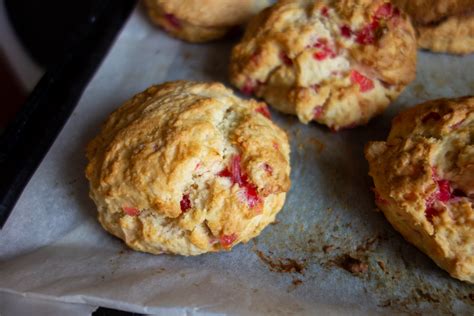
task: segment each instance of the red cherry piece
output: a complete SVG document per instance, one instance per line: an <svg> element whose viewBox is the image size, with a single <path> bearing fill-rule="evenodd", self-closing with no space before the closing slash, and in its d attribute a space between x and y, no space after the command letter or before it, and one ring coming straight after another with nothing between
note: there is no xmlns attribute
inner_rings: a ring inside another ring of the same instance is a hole
<svg viewBox="0 0 474 316"><path fill-rule="evenodd" d="M243 87L241 88L241 92L246 95L250 95L254 93L255 87L251 80L247 80Z"/></svg>
<svg viewBox="0 0 474 316"><path fill-rule="evenodd" d="M288 66L292 66L293 65L293 61L283 52L280 52L280 58L284 64Z"/></svg>
<svg viewBox="0 0 474 316"><path fill-rule="evenodd" d="M181 210L183 213L187 211L191 208L191 202L189 198L189 194L184 194L181 199L180 204Z"/></svg>
<svg viewBox="0 0 474 316"><path fill-rule="evenodd" d="M138 216L140 214L140 210L136 208L132 207L124 207L122 208L125 213L130 216Z"/></svg>
<svg viewBox="0 0 474 316"><path fill-rule="evenodd" d="M438 174L437 176L436 168L432 167L433 176L433 180L437 183L437 187L434 193L433 193L427 198L425 203L426 205L425 215L430 222L434 216L438 216L440 214L440 210L436 209L435 202L439 201L444 203L449 201L453 196L453 191L448 180L443 179L439 179Z"/></svg>
<svg viewBox="0 0 474 316"><path fill-rule="evenodd" d="M381 196L378 191L374 188L373 191L375 195L375 199L378 205L379 204L386 205L390 203L385 199L382 197Z"/></svg>
<svg viewBox="0 0 474 316"><path fill-rule="evenodd" d="M433 221L433 217L438 216L440 213L441 212L433 207L428 207L427 209L426 207L425 214L426 218L431 222Z"/></svg>
<svg viewBox="0 0 474 316"><path fill-rule="evenodd" d="M232 157L231 164L231 170L230 168L231 178L233 183L237 183L240 187L243 183L241 171L240 162L241 164L241 159L240 155L235 155Z"/></svg>
<svg viewBox="0 0 474 316"><path fill-rule="evenodd" d="M324 51L320 51L322 52L317 52L313 54L313 56L315 59L320 61L326 59L328 57L328 53Z"/></svg>
<svg viewBox="0 0 474 316"><path fill-rule="evenodd" d="M250 62L256 64L259 62L260 58L260 52L258 51L256 52L254 52L250 57Z"/></svg>
<svg viewBox="0 0 474 316"><path fill-rule="evenodd" d="M378 8L375 12L374 17L377 19L389 19L393 16L394 12L394 8L392 4L390 3L385 3L379 7Z"/></svg>
<svg viewBox="0 0 474 316"><path fill-rule="evenodd" d="M378 20L374 20L369 24L365 26L356 33L356 42L362 45L372 44L376 41L375 32L379 26Z"/></svg>
<svg viewBox="0 0 474 316"><path fill-rule="evenodd" d="M437 197L439 201L443 202L447 202L451 197L451 189L449 181L445 180L438 180L437 182L438 188L438 192Z"/></svg>
<svg viewBox="0 0 474 316"><path fill-rule="evenodd" d="M370 26L367 26L357 32L356 38L356 42L363 45L370 44L374 43L375 39L374 33Z"/></svg>
<svg viewBox="0 0 474 316"><path fill-rule="evenodd" d="M374 31L378 28L379 28L380 25L378 21L377 20L373 20L369 25L370 28Z"/></svg>
<svg viewBox="0 0 474 316"><path fill-rule="evenodd" d="M181 23L178 18L177 18L172 14L165 14L165 17L169 24L175 28L181 28Z"/></svg>
<svg viewBox="0 0 474 316"><path fill-rule="evenodd" d="M231 178L231 176L232 176L230 171L227 169L225 169L221 171L218 174L218 176L223 177L227 177Z"/></svg>
<svg viewBox="0 0 474 316"><path fill-rule="evenodd" d="M441 115L439 113L435 112L430 112L422 118L422 123L425 123L431 120L437 121L441 119Z"/></svg>
<svg viewBox="0 0 474 316"><path fill-rule="evenodd" d="M253 208L261 204L261 199L258 195L257 188L253 184L249 182L247 176L243 174L241 168L240 163L241 165L241 159L240 155L234 155L231 159L231 163L229 171L226 169L220 172L218 175L224 177L229 177L233 184L238 184L240 188L243 188L247 202L250 208Z"/></svg>
<svg viewBox="0 0 474 316"><path fill-rule="evenodd" d="M320 118L322 117L324 113L324 109L323 106L316 106L313 111L314 115L312 116L316 119Z"/></svg>
<svg viewBox="0 0 474 316"><path fill-rule="evenodd" d="M269 164L265 163L263 165L264 170L270 175L272 175L273 171L273 169Z"/></svg>
<svg viewBox="0 0 474 316"><path fill-rule="evenodd" d="M321 15L325 17L329 17L329 9L327 7L323 7L321 10Z"/></svg>
<svg viewBox="0 0 474 316"><path fill-rule="evenodd" d="M352 70L350 74L350 78L352 82L358 84L361 92L366 92L371 90L374 88L374 84L372 80L366 77L357 71L353 70Z"/></svg>
<svg viewBox="0 0 474 316"><path fill-rule="evenodd" d="M229 248L235 241L237 238L237 236L234 232L233 234L227 235L224 234L219 237L221 245L225 248Z"/></svg>
<svg viewBox="0 0 474 316"><path fill-rule="evenodd" d="M327 39L323 38L317 40L317 42L312 46L319 49L318 51L313 54L313 56L315 59L320 61L325 59L328 57L334 58L336 55L335 53L329 45Z"/></svg>
<svg viewBox="0 0 474 316"><path fill-rule="evenodd" d="M274 149L277 150L281 149L280 148L279 144L277 142L273 142L272 144Z"/></svg>
<svg viewBox="0 0 474 316"><path fill-rule="evenodd" d="M271 119L271 114L267 106L262 106L258 108L257 107L256 112L257 112L261 114L269 119Z"/></svg>
<svg viewBox="0 0 474 316"><path fill-rule="evenodd" d="M343 37L350 38L352 34L352 32L351 28L347 25L342 25L340 28L341 34Z"/></svg>
<svg viewBox="0 0 474 316"><path fill-rule="evenodd" d="M258 194L256 187L249 183L246 183L244 187L247 203L250 208L254 208L260 205L261 204L261 200Z"/></svg>
<svg viewBox="0 0 474 316"><path fill-rule="evenodd" d="M400 15L400 10L397 8L396 7L393 11L392 17L394 18L398 18Z"/></svg>
<svg viewBox="0 0 474 316"><path fill-rule="evenodd" d="M222 170L218 175L222 177L230 177L233 184L237 183L240 186L242 186L243 182L242 178L240 165L241 159L240 155L234 155L233 157L232 155L230 167L231 168Z"/></svg>

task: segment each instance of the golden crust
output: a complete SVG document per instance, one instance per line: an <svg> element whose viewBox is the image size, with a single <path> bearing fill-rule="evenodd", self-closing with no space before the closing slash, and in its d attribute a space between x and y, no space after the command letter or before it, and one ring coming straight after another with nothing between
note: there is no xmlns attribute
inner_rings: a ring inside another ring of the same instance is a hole
<svg viewBox="0 0 474 316"><path fill-rule="evenodd" d="M153 22L163 28L176 37L192 42L204 42L216 39L223 36L234 27L244 23L250 18L269 4L268 0L198 0L145 0L145 4L147 8L148 14Z"/></svg>
<svg viewBox="0 0 474 316"><path fill-rule="evenodd" d="M281 209L290 186L289 146L286 134L261 113L265 113L266 105L256 101L238 99L231 91L220 84L177 81L154 86L135 96L110 115L98 136L90 142L87 148L88 165L85 173L90 182L90 195L97 205L99 221L107 231L122 239L133 249L153 253L168 253L191 255L227 249L240 242L245 242L259 234L262 229L274 220L277 213Z"/></svg>
<svg viewBox="0 0 474 316"><path fill-rule="evenodd" d="M454 15L461 15L469 11L474 10L474 1L470 0L392 0L392 2L412 17L414 23L419 24L424 24L435 23Z"/></svg>
<svg viewBox="0 0 474 316"><path fill-rule="evenodd" d="M472 137L474 133L474 96L456 99L443 99L426 102L401 113L393 120L391 132L386 142L371 142L366 146L365 154L369 164L369 173L374 180L377 206L381 209L392 225L409 241L426 253L442 268L449 272L453 277L474 284L474 143Z"/></svg>
<svg viewBox="0 0 474 316"><path fill-rule="evenodd" d="M470 15L454 16L448 18L437 24L424 26L421 25L417 26L418 40L419 48L428 49L435 52L446 52L454 54L468 54L474 52L474 14L471 13Z"/></svg>
<svg viewBox="0 0 474 316"><path fill-rule="evenodd" d="M339 1L285 0L263 11L250 22L243 39L232 51L230 70L230 81L245 93L254 93L282 112L294 114L304 123L314 120L336 130L343 128L367 123L369 119L383 111L391 101L398 96L406 85L414 79L416 64L416 43L414 31L406 15L400 12L386 1L351 0Z"/></svg>
<svg viewBox="0 0 474 316"><path fill-rule="evenodd" d="M425 49L435 52L443 52L455 54L466 54L474 52L474 0L394 0L392 1L412 17L417 34L419 47Z"/></svg>

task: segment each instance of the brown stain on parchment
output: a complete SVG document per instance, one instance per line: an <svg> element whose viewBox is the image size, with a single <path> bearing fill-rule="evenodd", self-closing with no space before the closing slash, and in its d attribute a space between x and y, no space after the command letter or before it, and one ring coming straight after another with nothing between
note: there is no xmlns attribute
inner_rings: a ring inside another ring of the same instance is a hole
<svg viewBox="0 0 474 316"><path fill-rule="evenodd" d="M335 211L323 208L324 215L319 223L306 228L303 233L307 238L301 238L301 231L293 228L285 238L287 243L275 245L279 249L285 249L290 245L292 251L297 253L299 261L307 265L318 265L324 269L330 270L334 269L347 271L349 276L356 277L363 281L368 292L372 293L378 306L382 310L386 309L393 312L406 313L412 315L420 314L430 309L436 309L439 313L449 315L454 314L454 301L458 300L472 307L474 315L474 288L453 279L442 280L438 285L431 283L429 278L424 277L424 272L419 272L416 257L423 256L412 249L402 251L407 245L396 232L387 232L383 231L358 241L352 240L351 236L358 236L356 227L350 223L345 223L336 216L330 217ZM390 255L383 254L387 247L392 248L399 244L398 254L394 258ZM271 256L262 253L264 257L259 256L261 260L268 259L275 264L272 252ZM306 282L313 277L309 275L302 275L301 282ZM290 285L291 290L297 289L295 285ZM281 223L279 227L286 227L286 223ZM447 287L441 286L447 283Z"/></svg>
<svg viewBox="0 0 474 316"><path fill-rule="evenodd" d="M355 275L365 274L368 270L368 263L361 260L350 255L345 255L341 257L334 263L336 264L345 270Z"/></svg>
<svg viewBox="0 0 474 316"><path fill-rule="evenodd" d="M358 278L373 298L380 311L407 313L411 315L425 313L431 309L447 315L453 314L459 306L464 310L471 307L474 315L474 286L470 286L440 273L439 268L428 264L429 259L404 241L399 234L381 221L369 232L360 223L348 221L344 214L352 205L343 205L339 207L316 209L312 210L318 217L317 223L306 223L304 216L295 216L293 223L283 221L260 239L262 245L271 245L275 253L258 256L270 269L271 263L283 258L280 254L290 252L292 257L305 264L307 273L300 275L284 269L280 272L287 272L294 276L299 275L296 283L308 285L316 280L319 273L344 273L346 278ZM303 153L316 153L307 136L303 137L299 129L292 131L292 139ZM427 93L424 87L420 85L417 93L421 95ZM320 270L315 275L311 271L312 266ZM370 234L362 239L361 232ZM296 285L290 284L291 289L296 289ZM292 213L296 214L301 210L295 209ZM303 231L300 223L305 223ZM437 275L430 275L434 270ZM277 238L283 234L285 238ZM307 209L300 211L305 214ZM456 305L459 300L461 305ZM334 198L328 195L328 199Z"/></svg>
<svg viewBox="0 0 474 316"><path fill-rule="evenodd" d="M293 273L304 274L306 267L306 263L290 258L273 258L270 256L265 254L261 251L255 248L254 251L263 263L266 264L270 271L280 273Z"/></svg>

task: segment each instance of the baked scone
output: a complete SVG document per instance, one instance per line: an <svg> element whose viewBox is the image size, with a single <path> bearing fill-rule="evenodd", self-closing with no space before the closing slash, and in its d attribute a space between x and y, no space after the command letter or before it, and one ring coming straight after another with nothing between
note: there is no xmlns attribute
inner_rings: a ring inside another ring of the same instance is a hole
<svg viewBox="0 0 474 316"><path fill-rule="evenodd" d="M370 169L369 173L374 180L377 206L381 209L391 224L408 240L428 255L442 268L449 272L454 277L474 284L474 101L474 96L456 99L443 99L426 102L401 113L393 120L391 131L386 142L371 142L366 146L365 153Z"/></svg>
<svg viewBox="0 0 474 316"><path fill-rule="evenodd" d="M246 242L257 235L271 222L282 207L290 184L289 146L286 134L269 119L268 109L264 103L239 98L221 84L178 81L154 86L135 96L110 115L98 136L87 147L88 164L85 175L90 180L90 196L97 205L99 221L108 232L124 240L128 246L136 250L157 254L166 253L185 255L195 255L229 249L240 242Z"/></svg>
<svg viewBox="0 0 474 316"><path fill-rule="evenodd" d="M154 23L163 28L175 37L191 42L204 42L214 40L222 37L233 28L248 21L248 19L270 4L268 0L164 0L145 0L145 3L149 17Z"/></svg>
<svg viewBox="0 0 474 316"><path fill-rule="evenodd" d="M252 19L241 42L233 49L231 58L230 75L231 82L244 93L257 95L282 112L296 114L301 122L307 123L313 120L326 125L334 130L351 127L367 123L372 117L380 113L399 95L406 85L415 78L416 66L416 43L414 30L407 16L385 0L345 0L341 1L317 0L283 0L266 9Z"/></svg>
<svg viewBox="0 0 474 316"><path fill-rule="evenodd" d="M436 52L444 52L456 54L466 54L474 52L474 0L393 0L393 2L411 16L418 36L418 47Z"/></svg>

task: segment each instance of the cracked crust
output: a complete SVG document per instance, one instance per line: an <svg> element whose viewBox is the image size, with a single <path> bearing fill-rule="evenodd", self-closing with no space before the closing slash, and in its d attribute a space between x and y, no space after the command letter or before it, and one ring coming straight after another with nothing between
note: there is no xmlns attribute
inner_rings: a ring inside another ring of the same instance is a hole
<svg viewBox="0 0 474 316"><path fill-rule="evenodd" d="M434 52L443 52L455 54L466 54L474 52L474 1L470 0L393 0L393 2L411 16L417 33L419 47L430 50Z"/></svg>
<svg viewBox="0 0 474 316"><path fill-rule="evenodd" d="M162 27L171 34L176 37L191 42L206 42L222 37L233 28L248 21L249 18L270 4L267 0L198 0L145 0L145 3L149 17L155 24Z"/></svg>
<svg viewBox="0 0 474 316"><path fill-rule="evenodd" d="M426 24L435 23L454 15L461 15L469 11L474 10L474 1L470 0L392 0L393 3L410 15L414 23L419 24Z"/></svg>
<svg viewBox="0 0 474 316"><path fill-rule="evenodd" d="M470 283L474 283L474 138L474 96L456 99L443 99L426 102L401 113L393 120L392 129L386 142L371 142L366 147L365 153L370 168L369 175L374 179L377 206L381 209L389 221L405 238L431 257L439 266L447 271L454 277Z"/></svg>
<svg viewBox="0 0 474 316"><path fill-rule="evenodd" d="M445 52L462 55L472 53L474 52L474 13L467 15L452 16L435 25L421 26L423 25L417 26L418 40L418 46L421 48L430 50L434 52Z"/></svg>
<svg viewBox="0 0 474 316"><path fill-rule="evenodd" d="M192 255L229 249L239 242L246 242L257 235L271 222L282 207L290 184L289 146L286 134L266 117L268 111L265 104L251 100L242 100L221 84L178 81L154 86L135 96L110 115L98 136L90 142L87 148L88 165L86 171L86 176L90 182L90 196L97 205L99 221L106 230L125 241L127 245L133 249L156 254L165 253Z"/></svg>
<svg viewBox="0 0 474 316"><path fill-rule="evenodd" d="M254 93L282 112L297 115L301 122L306 123L314 120L336 130L366 123L374 116L380 113L399 95L406 85L415 78L416 58L416 43L414 30L407 16L391 5L388 1L350 0L340 1L284 0L263 11L249 23L244 38L232 51L230 70L230 81L246 94Z"/></svg>

